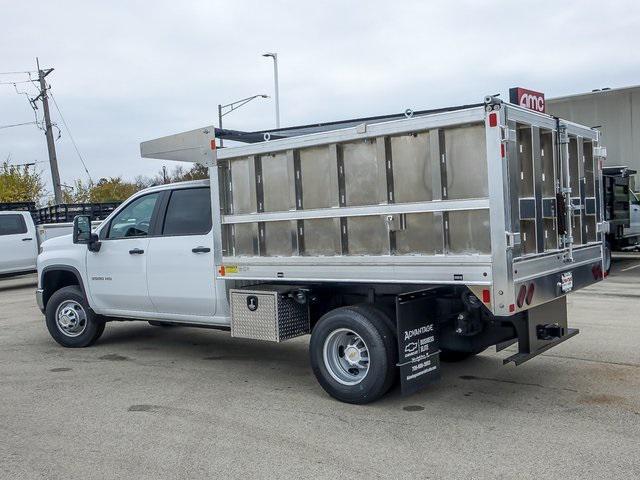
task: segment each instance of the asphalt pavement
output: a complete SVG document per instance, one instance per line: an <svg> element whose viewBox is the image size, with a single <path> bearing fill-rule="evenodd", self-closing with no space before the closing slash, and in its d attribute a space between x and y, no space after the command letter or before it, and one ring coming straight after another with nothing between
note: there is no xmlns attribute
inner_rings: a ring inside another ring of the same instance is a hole
<svg viewBox="0 0 640 480"><path fill-rule="evenodd" d="M332 399L318 386L309 366L306 337L278 344L234 339L224 332L184 327L162 328L139 322L112 322L94 348L64 350L49 337L34 298L34 276L0 280L0 477L10 479L151 479L170 478L361 479L365 478L494 479L639 479L640 471L640 254L619 256L607 281L569 295L569 322L582 333L521 366L501 365L510 352L488 351L465 362L444 365L442 381L406 398L396 389L380 401L366 406L345 405Z"/></svg>

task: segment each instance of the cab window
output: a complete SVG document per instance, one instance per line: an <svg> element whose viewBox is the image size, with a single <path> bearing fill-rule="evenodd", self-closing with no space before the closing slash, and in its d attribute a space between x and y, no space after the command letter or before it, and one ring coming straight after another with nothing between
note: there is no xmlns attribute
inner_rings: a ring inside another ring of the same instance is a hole
<svg viewBox="0 0 640 480"><path fill-rule="evenodd" d="M186 235L200 235L208 233L211 229L212 225L210 188L191 188L189 189L180 189L172 191L168 204L163 225L162 234L167 236Z"/></svg>
<svg viewBox="0 0 640 480"><path fill-rule="evenodd" d="M26 224L22 215L14 214L7 215L0 215L0 236L10 235L21 234L27 233L27 228Z"/></svg>
<svg viewBox="0 0 640 480"><path fill-rule="evenodd" d="M136 199L129 204L112 219L107 237L109 239L115 239L147 236L149 234L151 219L160 195L160 193L154 193Z"/></svg>

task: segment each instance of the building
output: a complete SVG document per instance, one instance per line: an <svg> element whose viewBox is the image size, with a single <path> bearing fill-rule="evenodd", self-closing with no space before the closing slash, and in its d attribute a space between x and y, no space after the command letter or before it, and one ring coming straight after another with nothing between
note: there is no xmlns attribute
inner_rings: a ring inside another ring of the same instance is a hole
<svg viewBox="0 0 640 480"><path fill-rule="evenodd" d="M607 159L605 164L609 166L624 165L640 172L640 86L597 90L587 93L547 99L546 104L546 110L549 114L577 122L588 126L597 127L602 133L602 143L607 149Z"/></svg>

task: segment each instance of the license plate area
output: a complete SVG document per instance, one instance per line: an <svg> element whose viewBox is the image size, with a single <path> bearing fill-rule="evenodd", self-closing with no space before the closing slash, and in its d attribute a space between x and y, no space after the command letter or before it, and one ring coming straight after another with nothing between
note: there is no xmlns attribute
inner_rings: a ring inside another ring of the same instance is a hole
<svg viewBox="0 0 640 480"><path fill-rule="evenodd" d="M573 276L572 272L565 272L561 274L561 289L562 293L566 293L570 292L573 288Z"/></svg>

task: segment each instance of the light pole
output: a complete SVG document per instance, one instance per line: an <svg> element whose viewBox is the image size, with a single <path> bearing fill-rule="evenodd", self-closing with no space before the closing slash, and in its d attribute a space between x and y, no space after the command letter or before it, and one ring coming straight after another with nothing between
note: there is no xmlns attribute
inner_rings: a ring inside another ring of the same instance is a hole
<svg viewBox="0 0 640 480"><path fill-rule="evenodd" d="M273 59L274 65L275 102L276 122L276 128L280 128L280 123L279 100L279 93L278 76L278 72L277 53L272 53L268 52L263 54L263 57L270 57Z"/></svg>
<svg viewBox="0 0 640 480"><path fill-rule="evenodd" d="M265 94L259 94L229 103L230 104L223 105L219 104L218 109L219 129L223 130L222 129L222 117L243 106L253 100L257 98L269 98L269 96ZM223 140L224 139L220 138L220 147L224 146L223 145ZM227 109L229 110L223 113L223 109Z"/></svg>

